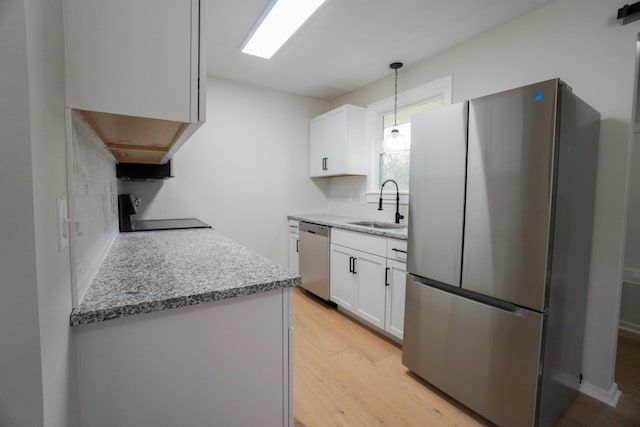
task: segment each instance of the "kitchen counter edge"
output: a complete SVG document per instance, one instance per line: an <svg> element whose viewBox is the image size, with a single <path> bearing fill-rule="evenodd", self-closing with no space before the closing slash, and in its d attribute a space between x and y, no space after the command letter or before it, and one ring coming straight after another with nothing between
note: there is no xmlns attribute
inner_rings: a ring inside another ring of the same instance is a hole
<svg viewBox="0 0 640 427"><path fill-rule="evenodd" d="M200 233L210 233L212 239L222 241L225 246L233 245L243 257L234 261L240 263L252 262L263 266L271 272L263 279L248 284L243 280L241 285L235 285L232 281L244 279L235 277L238 273L231 271L229 279L222 283L214 283L208 289L190 293L188 288L181 291L182 295L162 296L162 289L155 291L160 293L157 300L151 292L147 301L120 302L111 305L105 297L107 307L98 308L92 307L82 307L84 300L80 302L79 307L73 309L70 315L70 326L76 326L85 325L108 320L206 303L299 286L301 282L301 276L292 272L287 269L210 229L197 231ZM94 285L97 277L113 275L108 261L110 255L115 258L123 256L118 253L117 245L113 245L89 288ZM117 239L130 238L136 234L146 237L168 232L152 232L120 234ZM123 300L122 290L114 286L113 296L117 299ZM187 277L180 279L182 283L189 281ZM175 230L170 233L185 233ZM121 267L116 260L116 268ZM104 282L101 287L107 288ZM167 279L159 277L159 281Z"/></svg>
<svg viewBox="0 0 640 427"><path fill-rule="evenodd" d="M293 215L286 215L288 219L328 226L347 230L385 237L407 240L407 228L399 229L379 229L368 227L349 224L351 222L367 220L372 220L367 218L352 217L346 216L326 214L295 214Z"/></svg>

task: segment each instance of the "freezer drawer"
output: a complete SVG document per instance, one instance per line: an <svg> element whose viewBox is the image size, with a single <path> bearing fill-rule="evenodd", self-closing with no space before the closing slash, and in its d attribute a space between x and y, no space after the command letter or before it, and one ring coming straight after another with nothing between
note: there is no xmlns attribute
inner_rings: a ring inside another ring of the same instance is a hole
<svg viewBox="0 0 640 427"><path fill-rule="evenodd" d="M533 426L535 422L540 360L540 349L544 318L542 314L521 309L519 313L509 312L431 287L408 275L407 280L403 358L403 364L433 385L491 421L501 426Z"/></svg>

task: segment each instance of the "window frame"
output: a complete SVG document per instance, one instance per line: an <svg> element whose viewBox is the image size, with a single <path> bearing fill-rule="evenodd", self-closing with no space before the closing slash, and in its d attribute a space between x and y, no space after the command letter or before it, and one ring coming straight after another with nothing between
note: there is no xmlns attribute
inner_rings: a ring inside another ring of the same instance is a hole
<svg viewBox="0 0 640 427"><path fill-rule="evenodd" d="M379 156L382 151L383 129L383 115L387 114L394 109L394 104L395 96L391 96L371 104L367 106L368 114L367 120L368 126L367 133L367 137L371 146L369 164L370 162L370 172L367 178L367 184L368 192L364 194L369 203L377 203L377 196L380 192L379 183ZM452 76L448 75L437 79L417 87L398 93L398 109L416 104L438 96L442 96L442 106L451 104L452 100ZM401 198L401 203L407 203L409 191L405 190L399 192L405 196ZM392 191L385 186L385 190L383 194L395 193L395 189Z"/></svg>

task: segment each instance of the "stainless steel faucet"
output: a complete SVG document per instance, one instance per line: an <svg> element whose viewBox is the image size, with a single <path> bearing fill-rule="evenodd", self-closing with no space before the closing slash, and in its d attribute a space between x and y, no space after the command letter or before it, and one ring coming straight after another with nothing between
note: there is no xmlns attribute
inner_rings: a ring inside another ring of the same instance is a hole
<svg viewBox="0 0 640 427"><path fill-rule="evenodd" d="M378 210L381 211L383 210L382 205L383 201L382 194L384 186L389 182L393 182L396 187L396 202L395 223L399 224L401 219L404 219L404 216L399 213L399 199L400 201L399 192L399 187L396 181L392 179L388 179L382 183L380 191Z"/></svg>

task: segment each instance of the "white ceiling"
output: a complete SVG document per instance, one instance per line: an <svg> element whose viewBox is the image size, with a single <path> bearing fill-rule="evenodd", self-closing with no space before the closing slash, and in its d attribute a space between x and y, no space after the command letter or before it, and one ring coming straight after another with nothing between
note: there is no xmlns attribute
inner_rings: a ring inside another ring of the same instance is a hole
<svg viewBox="0 0 640 427"><path fill-rule="evenodd" d="M519 16L539 8L553 0L328 0L282 48L269 61L241 53L239 48L270 0L208 0L208 74L250 84L323 99L330 100L392 74L388 66L391 62L400 61L408 66Z"/></svg>

